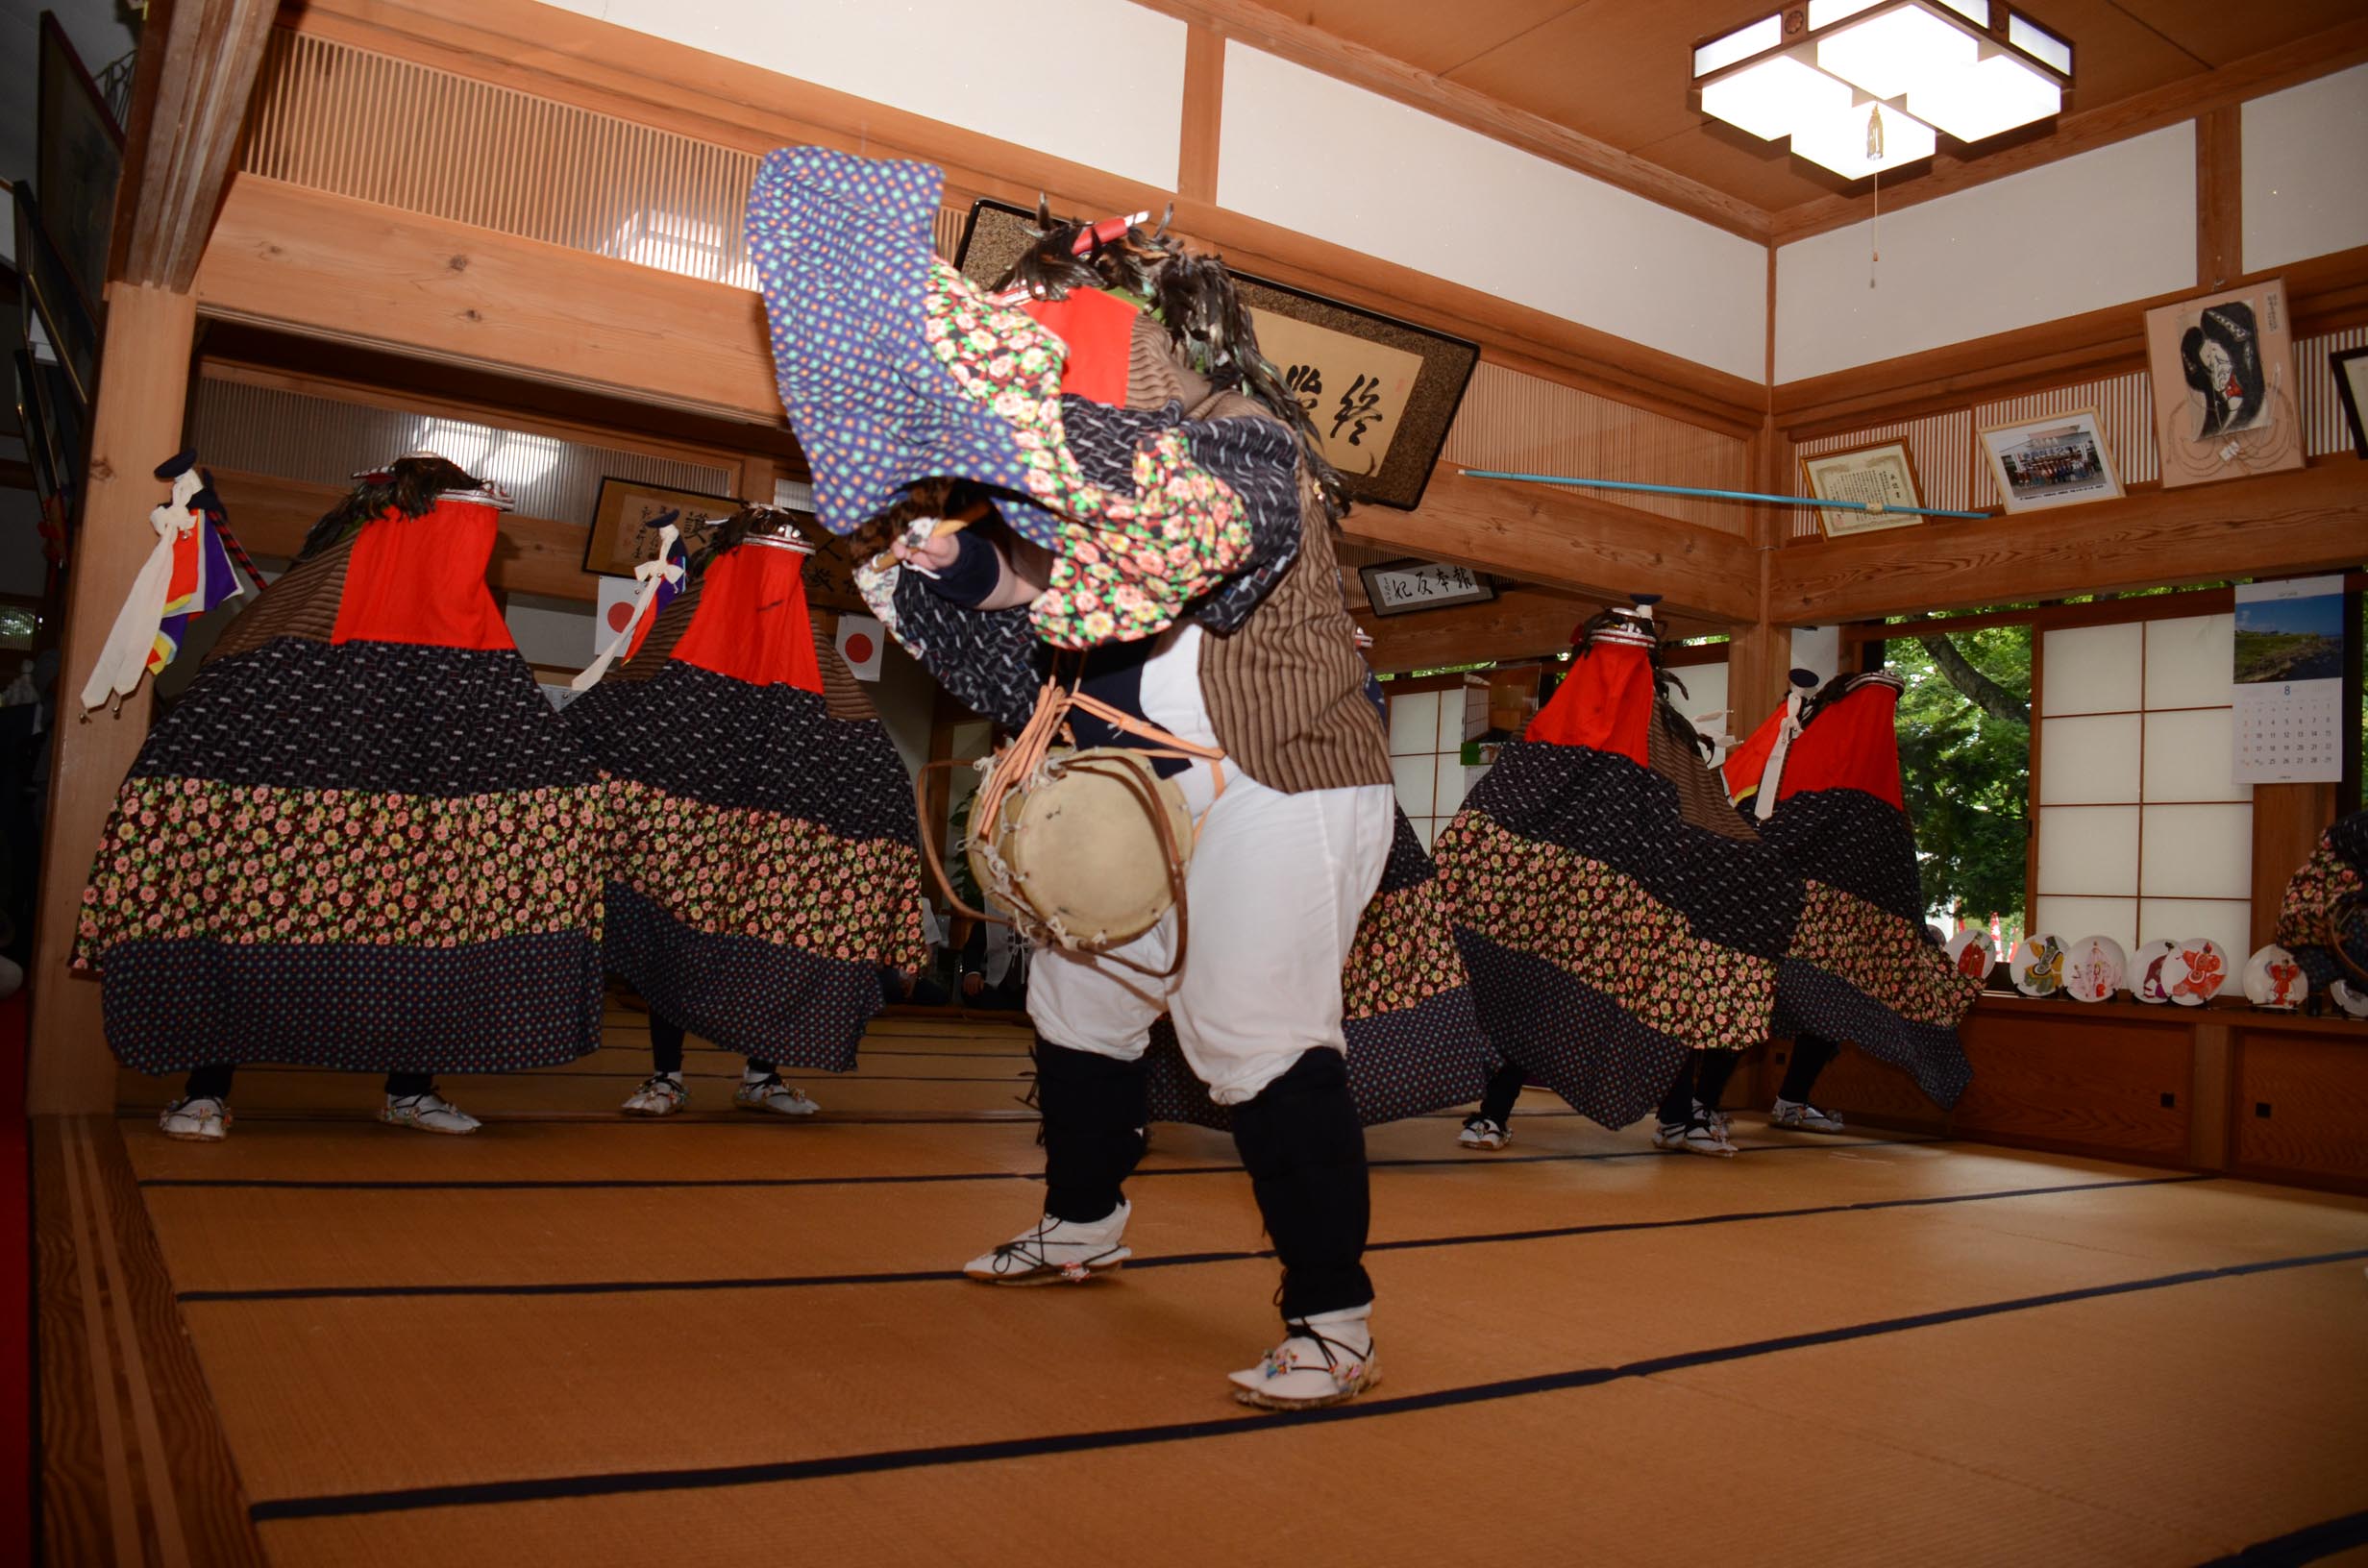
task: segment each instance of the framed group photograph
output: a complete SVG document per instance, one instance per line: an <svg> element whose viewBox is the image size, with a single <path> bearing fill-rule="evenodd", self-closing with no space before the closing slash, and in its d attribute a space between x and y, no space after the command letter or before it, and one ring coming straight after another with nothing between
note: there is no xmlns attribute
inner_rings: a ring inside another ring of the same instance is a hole
<svg viewBox="0 0 2368 1568"><path fill-rule="evenodd" d="M2368 459L2368 425L2363 425L2362 410L2368 404L2368 347L2335 353L2331 355L2331 367L2356 455Z"/></svg>
<svg viewBox="0 0 2368 1568"><path fill-rule="evenodd" d="M1844 452L1800 458L1803 480L1810 494L1820 500L1878 503L1890 507L1922 505L1912 456L1904 442L1887 442ZM1854 508L1819 511L1824 535L1833 538L1916 525L1924 520L1915 513L1873 513Z"/></svg>
<svg viewBox="0 0 2368 1568"><path fill-rule="evenodd" d="M1982 429L1978 438L2006 511L2012 514L2121 497L2123 493L2095 409L2085 409Z"/></svg>
<svg viewBox="0 0 2368 1568"><path fill-rule="evenodd" d="M736 498L673 489L607 476L601 480L582 569L594 575L630 576L638 565L656 556L660 530L668 521L677 527L686 546L696 549L712 527L728 520L742 504Z"/></svg>
<svg viewBox="0 0 2368 1568"><path fill-rule="evenodd" d="M1479 358L1478 344L1406 321L1235 271L1236 289L1251 317L1263 352L1310 418L1322 451L1355 500L1410 511L1418 505ZM983 289L999 283L1038 232L1034 210L982 199L974 205L954 261L958 271Z"/></svg>
<svg viewBox="0 0 2368 1568"><path fill-rule="evenodd" d="M1372 613L1380 618L1493 600L1497 594L1492 578L1465 567L1406 558L1358 567Z"/></svg>
<svg viewBox="0 0 2368 1568"><path fill-rule="evenodd" d="M2146 314L2146 336L2162 484L2167 488L2303 467L2304 444L2288 306L2282 280L2273 280L2158 307Z"/></svg>

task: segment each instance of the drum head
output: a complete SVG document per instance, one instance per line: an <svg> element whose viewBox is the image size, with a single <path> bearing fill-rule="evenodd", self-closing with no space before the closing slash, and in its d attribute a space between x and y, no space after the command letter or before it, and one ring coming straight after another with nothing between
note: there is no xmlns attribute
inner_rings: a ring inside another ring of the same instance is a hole
<svg viewBox="0 0 2368 1568"><path fill-rule="evenodd" d="M1101 950L1150 930L1172 904L1167 857L1137 783L1149 787L1167 817L1179 866L1189 862L1194 828L1179 788L1157 776L1147 759L1121 748L1096 748L1053 757L1043 784L1006 796L998 815L996 844L1019 892L1040 916L1058 922L1081 946ZM982 889L994 889L994 880L974 848L971 852L974 873Z"/></svg>

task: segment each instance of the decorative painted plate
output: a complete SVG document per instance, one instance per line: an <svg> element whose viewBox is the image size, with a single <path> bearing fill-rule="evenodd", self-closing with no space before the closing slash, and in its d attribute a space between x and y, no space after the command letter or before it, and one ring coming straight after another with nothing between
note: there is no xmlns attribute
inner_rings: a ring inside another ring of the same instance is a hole
<svg viewBox="0 0 2368 1568"><path fill-rule="evenodd" d="M2259 948L2250 958L2242 974L2245 996L2257 1007L2266 1010L2290 1012L2298 1009L2309 994L2309 981L2287 948L2273 943Z"/></svg>
<svg viewBox="0 0 2368 1568"><path fill-rule="evenodd" d="M2144 944L2138 949L2128 970L2128 985L2136 1000L2156 1004L2167 1003L2170 998L2163 977L2167 960L2176 952L2179 943L2169 940L2158 940Z"/></svg>
<svg viewBox="0 0 2368 1568"><path fill-rule="evenodd" d="M2069 946L2063 970L2063 986L2068 994L2084 1002L2109 1001L2122 988L2127 970L2126 953L2116 940L2099 934L2080 939Z"/></svg>
<svg viewBox="0 0 2368 1568"><path fill-rule="evenodd" d="M1970 927L1960 932L1946 943L1947 956L1960 973L1986 982L1996 963L1996 943L1986 929Z"/></svg>
<svg viewBox="0 0 2368 1568"><path fill-rule="evenodd" d="M2062 989L2065 947L2063 940L2054 935L2042 933L2026 937L2017 949L2010 967L2011 977L2018 991L2028 996L2045 996L2057 994Z"/></svg>
<svg viewBox="0 0 2368 1568"><path fill-rule="evenodd" d="M2368 1018L2368 993L2354 988L2348 981L2338 980L2331 987L2330 996L2344 1013L2355 1018Z"/></svg>
<svg viewBox="0 0 2368 1568"><path fill-rule="evenodd" d="M2166 963L2163 973L2165 988L2174 1002L2183 1006L2201 1006L2218 994L2231 977L2229 965L2224 951L2208 939L2189 939L2180 943L2176 956L2183 969L2174 977L2173 967Z"/></svg>

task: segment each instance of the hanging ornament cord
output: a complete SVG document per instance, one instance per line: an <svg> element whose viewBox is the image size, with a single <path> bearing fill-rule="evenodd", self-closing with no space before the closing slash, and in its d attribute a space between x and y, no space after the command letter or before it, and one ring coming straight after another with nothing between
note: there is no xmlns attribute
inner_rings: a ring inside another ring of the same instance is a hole
<svg viewBox="0 0 2368 1568"><path fill-rule="evenodd" d="M1873 211L1870 223L1870 265L1868 285L1871 290L1877 288L1877 271L1880 259L1879 237L1880 212L1880 163L1884 156L1884 139L1880 108L1870 110L1867 136L1867 157L1876 163L1872 176Z"/></svg>

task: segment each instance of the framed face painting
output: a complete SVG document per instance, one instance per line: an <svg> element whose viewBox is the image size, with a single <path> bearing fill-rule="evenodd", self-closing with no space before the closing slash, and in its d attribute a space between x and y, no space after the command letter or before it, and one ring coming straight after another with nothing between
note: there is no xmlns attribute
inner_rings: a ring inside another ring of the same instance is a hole
<svg viewBox="0 0 2368 1568"><path fill-rule="evenodd" d="M2155 308L2146 314L2146 333L2162 485L2167 488L2303 467L2303 434L2287 303L2282 280L2273 280Z"/></svg>

